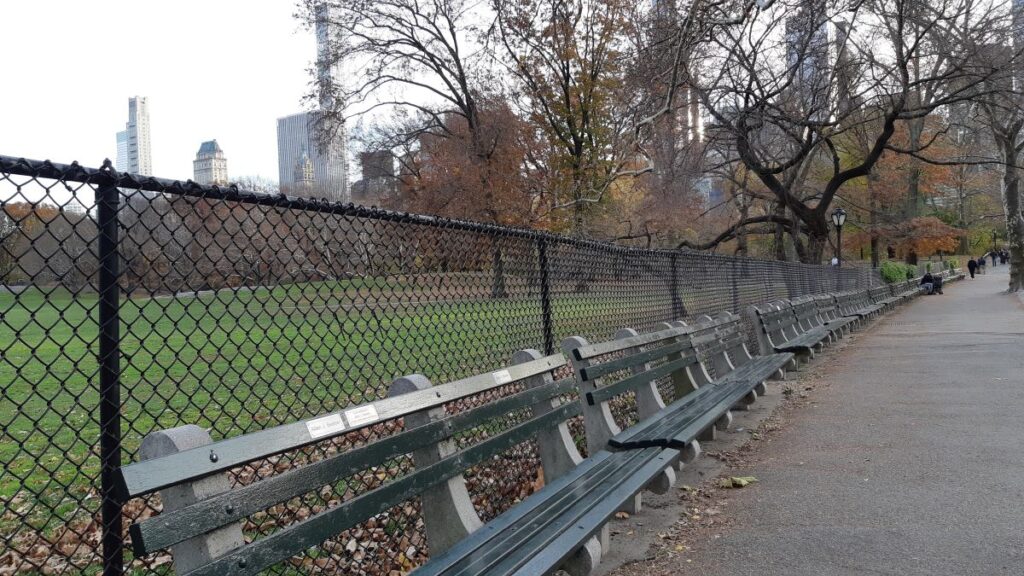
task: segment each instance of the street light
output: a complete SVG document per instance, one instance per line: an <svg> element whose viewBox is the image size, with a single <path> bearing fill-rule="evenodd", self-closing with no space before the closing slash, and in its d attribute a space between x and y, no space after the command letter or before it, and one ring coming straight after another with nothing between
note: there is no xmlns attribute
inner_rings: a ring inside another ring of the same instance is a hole
<svg viewBox="0 0 1024 576"><path fill-rule="evenodd" d="M842 257L841 249L842 235L841 237L842 228L845 223L847 216L846 212L840 207L835 209L831 215L832 222L836 228L837 234L837 242L836 255L837 265L841 267Z"/></svg>

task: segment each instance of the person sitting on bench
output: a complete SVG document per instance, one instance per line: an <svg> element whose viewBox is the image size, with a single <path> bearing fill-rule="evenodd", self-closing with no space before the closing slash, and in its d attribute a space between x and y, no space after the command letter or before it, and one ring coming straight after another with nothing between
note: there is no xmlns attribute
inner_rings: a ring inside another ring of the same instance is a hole
<svg viewBox="0 0 1024 576"><path fill-rule="evenodd" d="M920 286L924 291L926 295L930 295L933 293L934 283L934 278L930 272L926 272L922 277L919 283Z"/></svg>
<svg viewBox="0 0 1024 576"><path fill-rule="evenodd" d="M933 278L933 285L932 294L943 294L942 288L943 282L943 278L939 275L935 275Z"/></svg>

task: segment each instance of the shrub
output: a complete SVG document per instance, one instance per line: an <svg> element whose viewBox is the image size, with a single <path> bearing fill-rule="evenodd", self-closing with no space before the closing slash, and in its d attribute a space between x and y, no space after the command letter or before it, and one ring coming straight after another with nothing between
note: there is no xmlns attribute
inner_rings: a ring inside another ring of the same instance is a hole
<svg viewBox="0 0 1024 576"><path fill-rule="evenodd" d="M899 262L887 261L881 264L879 271L883 279L887 283L893 283L914 278L916 274L916 268Z"/></svg>

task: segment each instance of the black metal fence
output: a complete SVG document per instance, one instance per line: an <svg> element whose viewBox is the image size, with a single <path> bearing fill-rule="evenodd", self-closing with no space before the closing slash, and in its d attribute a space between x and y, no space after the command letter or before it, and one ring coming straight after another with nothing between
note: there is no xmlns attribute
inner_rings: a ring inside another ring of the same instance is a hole
<svg viewBox="0 0 1024 576"><path fill-rule="evenodd" d="M167 557L133 561L124 545L127 524L158 509L155 499L120 503L110 493L112 472L136 458L141 438L152 430L190 423L209 428L215 440L299 419L383 395L393 377L418 372L440 382L493 368L522 347L554 351L563 337L579 334L598 340L625 326L643 330L659 322L803 294L867 287L875 280L871 271L739 258L685 251L641 250L523 230L274 195L117 174L110 170L0 157L0 548L0 574L57 574L167 571ZM351 573L384 574L416 564L416 555L382 545L374 558L344 563ZM319 562L293 563L282 572L331 571ZM318 557L354 552L343 543ZM258 469L239 472L237 482L261 473ZM257 523L246 530L274 529Z"/></svg>

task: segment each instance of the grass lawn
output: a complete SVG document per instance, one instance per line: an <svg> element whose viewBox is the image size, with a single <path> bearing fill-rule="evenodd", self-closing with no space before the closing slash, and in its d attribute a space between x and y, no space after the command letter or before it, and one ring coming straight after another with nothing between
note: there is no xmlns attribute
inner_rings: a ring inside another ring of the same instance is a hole
<svg viewBox="0 0 1024 576"><path fill-rule="evenodd" d="M390 291L363 281L322 282L182 296L122 300L122 428L126 459L133 459L142 437L151 430L192 423L211 428L216 439L314 415L384 394L391 378L419 371L440 382L506 363L512 350L542 346L541 308L537 296L504 299L468 298L466 292L455 289L456 300L416 302L425 296L389 281ZM19 294L0 292L0 467L0 541L28 531L46 533L97 510L98 456L97 297L93 294L73 295L65 290L29 288ZM556 326L573 327L590 336L606 336L632 319L648 314L652 305L624 294L595 292L553 298Z"/></svg>

